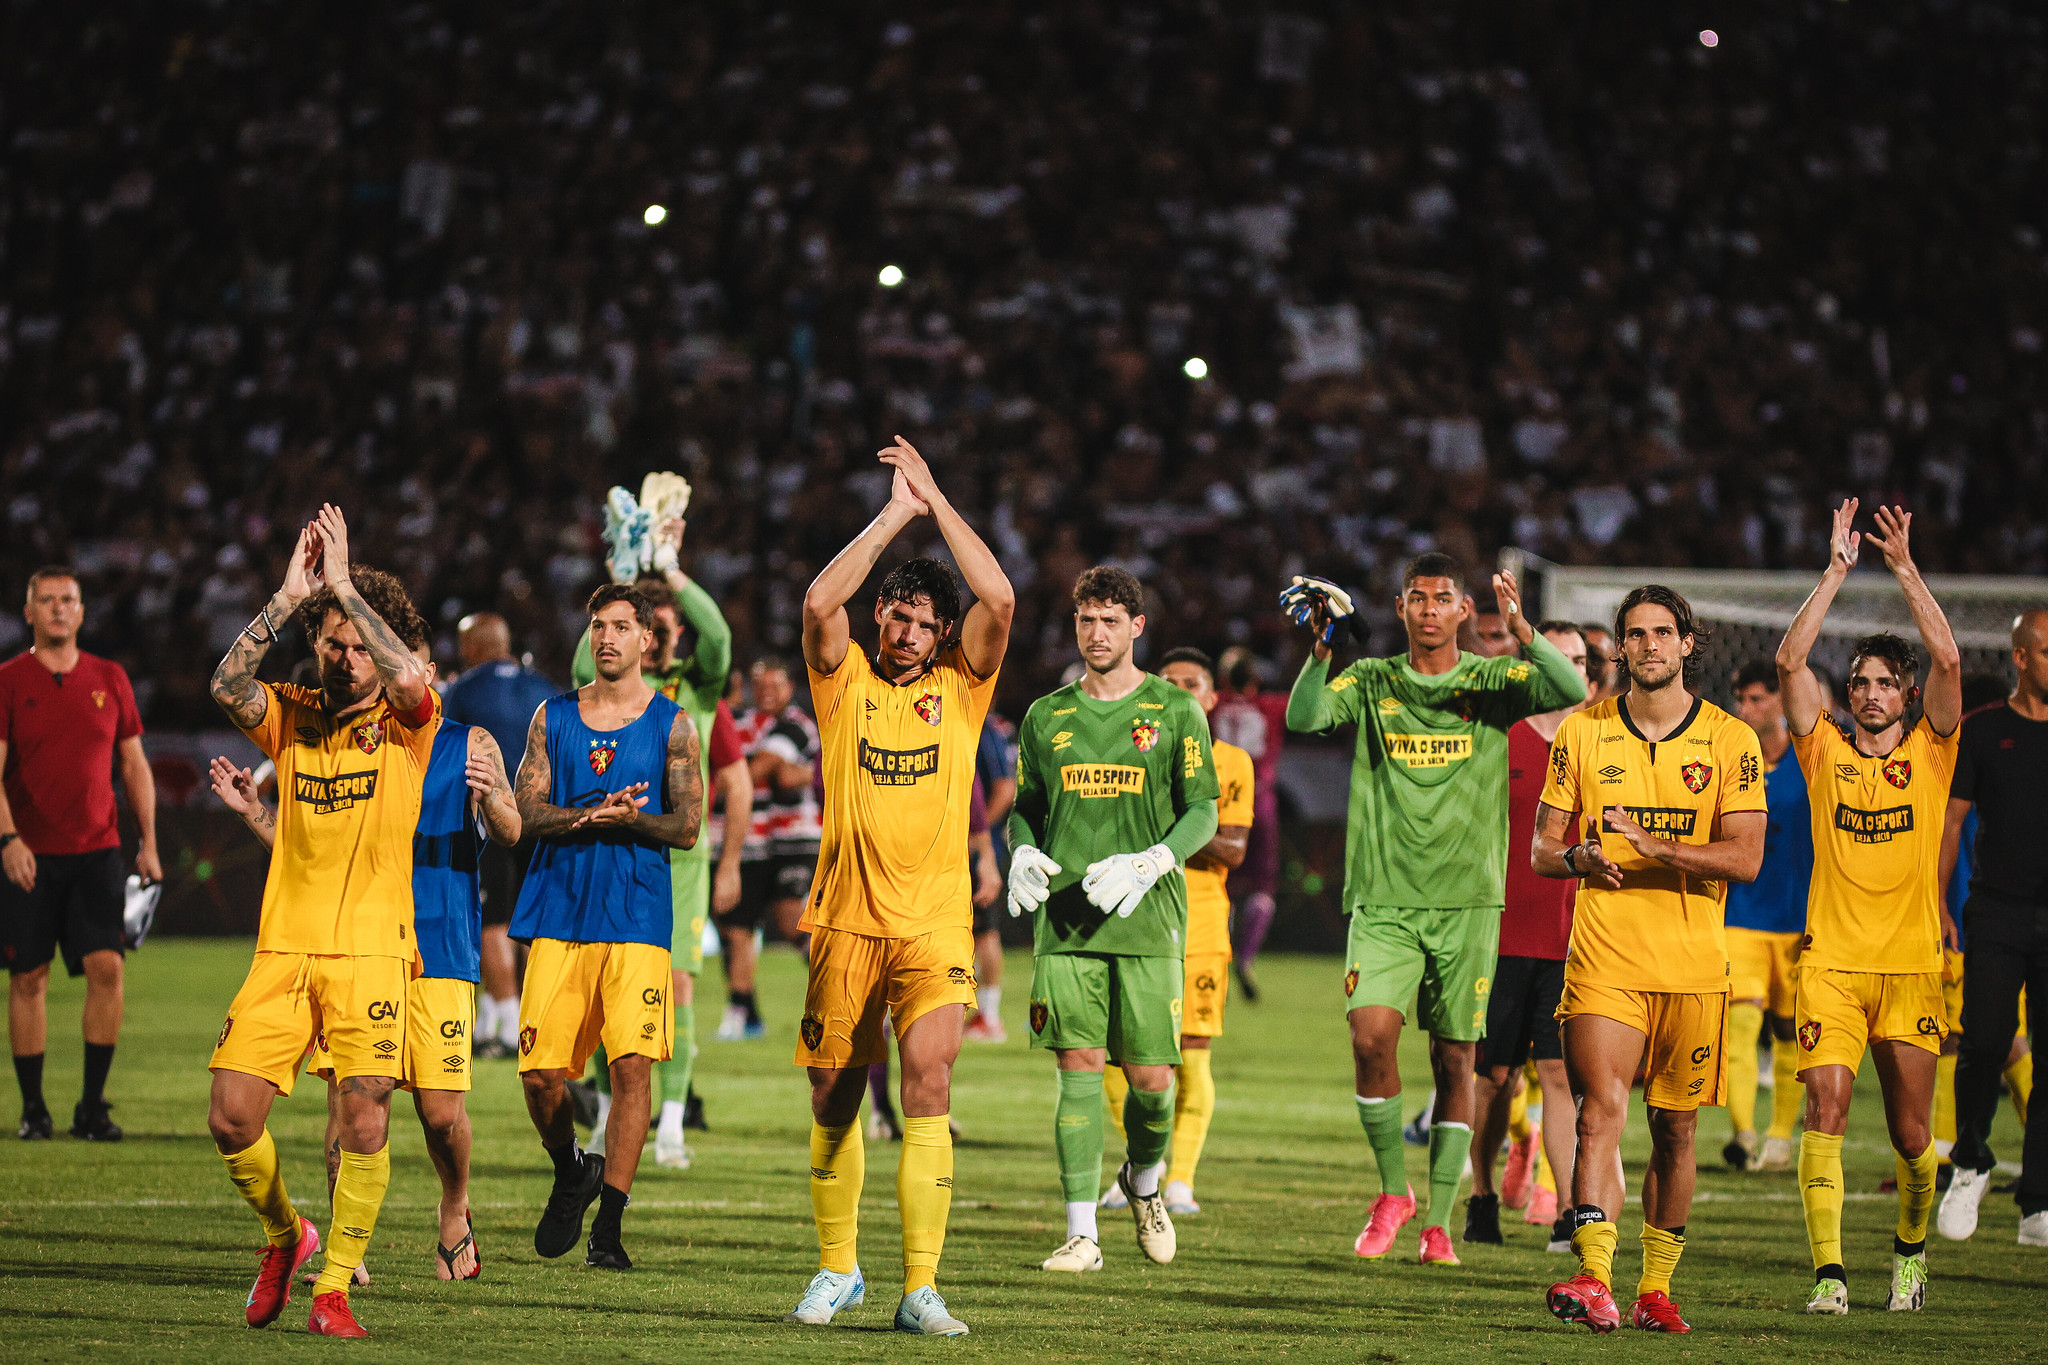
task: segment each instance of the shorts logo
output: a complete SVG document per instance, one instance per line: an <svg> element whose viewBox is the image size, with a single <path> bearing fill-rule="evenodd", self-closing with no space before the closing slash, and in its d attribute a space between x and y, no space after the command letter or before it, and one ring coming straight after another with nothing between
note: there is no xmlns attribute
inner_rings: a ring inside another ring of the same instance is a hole
<svg viewBox="0 0 2048 1365"><path fill-rule="evenodd" d="M1912 806L1904 806L1873 811L1854 808L1838 803L1835 822L1837 829L1850 835L1854 843L1888 843L1897 835L1912 831L1914 827Z"/></svg>
<svg viewBox="0 0 2048 1365"><path fill-rule="evenodd" d="M1691 1059L1694 1065L1704 1064L1712 1054L1711 1046L1703 1045L1694 1049L1691 1054Z"/></svg>
<svg viewBox="0 0 2048 1365"><path fill-rule="evenodd" d="M1183 1000L1177 997L1170 1001L1169 1010L1172 1017L1177 1023L1183 1018Z"/></svg>
<svg viewBox="0 0 2048 1365"><path fill-rule="evenodd" d="M1931 1016L1923 1016L1918 1020L1917 1027L1920 1036L1935 1036L1941 1032L1941 1023Z"/></svg>
<svg viewBox="0 0 2048 1365"><path fill-rule="evenodd" d="M1811 1053L1817 1046L1822 1032L1822 1023L1817 1020L1808 1020L1800 1024L1798 1031L1798 1040L1802 1049Z"/></svg>
<svg viewBox="0 0 2048 1365"><path fill-rule="evenodd" d="M1141 795L1145 785L1146 769L1128 765L1071 764L1060 767L1062 790L1083 799L1111 798L1126 794Z"/></svg>
<svg viewBox="0 0 2048 1365"><path fill-rule="evenodd" d="M1894 759L1885 763L1881 770L1886 781L1896 788L1903 790L1909 786L1912 775L1912 767L1910 759Z"/></svg>
<svg viewBox="0 0 2048 1365"><path fill-rule="evenodd" d="M1703 792L1713 778L1713 767L1699 760L1694 760L1681 766L1681 777L1689 791L1696 795Z"/></svg>
<svg viewBox="0 0 2048 1365"><path fill-rule="evenodd" d="M1388 757L1410 769L1444 768L1467 759L1472 755L1472 739L1470 735L1405 734L1389 732L1384 737Z"/></svg>
<svg viewBox="0 0 2048 1365"><path fill-rule="evenodd" d="M230 1016L224 1023L217 1040L217 1047L224 1046L232 1029L234 1021Z"/></svg>
<svg viewBox="0 0 2048 1365"><path fill-rule="evenodd" d="M453 1040L464 1036L467 1028L466 1022L459 1019L450 1019L442 1022L439 1028L440 1035L445 1039Z"/></svg>
<svg viewBox="0 0 2048 1365"><path fill-rule="evenodd" d="M643 1037L652 1038L656 1032L656 1028L655 1024L651 1022L644 1023L641 1030Z"/></svg>
<svg viewBox="0 0 2048 1365"><path fill-rule="evenodd" d="M1688 1095L1697 1095L1703 1090L1704 1084L1704 1077L1696 1078L1688 1085Z"/></svg>
<svg viewBox="0 0 2048 1365"><path fill-rule="evenodd" d="M1489 994L1491 981L1489 977L1481 976L1476 978L1474 984L1476 997L1483 999Z"/></svg>
<svg viewBox="0 0 2048 1365"><path fill-rule="evenodd" d="M1043 1000L1035 1000L1030 1003L1029 1012L1030 1031L1040 1036L1044 1033L1049 1022L1049 1005Z"/></svg>
<svg viewBox="0 0 2048 1365"><path fill-rule="evenodd" d="M859 766L869 773L875 785L914 785L923 777L937 774L938 744L914 750L891 750L874 747L863 737L859 742L858 756Z"/></svg>
<svg viewBox="0 0 2048 1365"><path fill-rule="evenodd" d="M384 724L380 719L366 722L355 727L352 732L352 741L357 748L367 756L375 753L384 740Z"/></svg>
<svg viewBox="0 0 2048 1365"><path fill-rule="evenodd" d="M533 1025L529 1024L522 1027L519 1034L518 1046L522 1056L529 1054L533 1049L537 1036L537 1028Z"/></svg>
<svg viewBox="0 0 2048 1365"><path fill-rule="evenodd" d="M977 984L973 971L969 968L960 966L948 967L948 979L951 984L973 986Z"/></svg>
<svg viewBox="0 0 2048 1365"><path fill-rule="evenodd" d="M650 987L643 989L642 995L643 1003L650 1006L657 1006L661 1004L663 999L663 991L659 988Z"/></svg>
<svg viewBox="0 0 2048 1365"><path fill-rule="evenodd" d="M806 1013L800 1024L800 1037L806 1049L815 1052L821 1045L824 1034L824 1024L822 1018Z"/></svg>
<svg viewBox="0 0 2048 1365"><path fill-rule="evenodd" d="M1204 972L1196 977L1194 984L1199 992L1213 992L1216 988L1216 979L1212 973Z"/></svg>
<svg viewBox="0 0 2048 1365"><path fill-rule="evenodd" d="M925 691L920 693L913 703L913 708L919 717L928 724L935 727L941 724L943 696L935 691Z"/></svg>
<svg viewBox="0 0 2048 1365"><path fill-rule="evenodd" d="M1353 967L1347 971L1344 980L1344 987L1347 998L1355 993L1360 977L1359 968Z"/></svg>
<svg viewBox="0 0 2048 1365"><path fill-rule="evenodd" d="M381 1021L395 1018L397 1011L397 1003L392 1001L373 1001L368 1007L366 1012L369 1019L376 1021Z"/></svg>
<svg viewBox="0 0 2048 1365"><path fill-rule="evenodd" d="M1158 724L1149 718L1138 718L1131 723L1132 743L1142 753L1148 753L1157 745L1160 732Z"/></svg>
<svg viewBox="0 0 2048 1365"><path fill-rule="evenodd" d="M321 732L317 727L310 725L303 725L296 727L295 733L299 742L306 745L316 745L320 743L322 736Z"/></svg>
<svg viewBox="0 0 2048 1365"><path fill-rule="evenodd" d="M382 1055L388 1057L398 1050L398 1044L390 1039L381 1039L373 1045L373 1049Z"/></svg>
<svg viewBox="0 0 2048 1365"><path fill-rule="evenodd" d="M378 773L371 772L343 773L325 777L300 773L294 775L294 797L299 802L311 806L315 814L327 814L349 809L360 802L367 802L375 796Z"/></svg>
<svg viewBox="0 0 2048 1365"><path fill-rule="evenodd" d="M452 1072L460 1072L463 1068L465 1060L460 1057L452 1054L442 1059L442 1064L445 1070Z"/></svg>
<svg viewBox="0 0 2048 1365"><path fill-rule="evenodd" d="M617 740L606 740L592 739L589 746L588 763L594 774L603 776L615 760L617 751Z"/></svg>

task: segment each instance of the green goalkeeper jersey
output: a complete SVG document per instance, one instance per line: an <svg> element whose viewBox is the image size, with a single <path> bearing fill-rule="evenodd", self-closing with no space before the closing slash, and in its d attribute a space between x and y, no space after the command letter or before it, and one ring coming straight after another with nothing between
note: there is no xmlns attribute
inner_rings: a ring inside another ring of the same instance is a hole
<svg viewBox="0 0 2048 1365"><path fill-rule="evenodd" d="M1162 842L1184 813L1219 796L1207 719L1189 693L1150 674L1133 693L1114 701L1095 700L1074 683L1033 703L1020 726L1016 800L1011 821L1013 843L1035 845L1062 867L1051 879L1049 899L1036 914L1035 953L1076 952L1178 958L1184 954L1187 916L1185 878L1176 868L1160 878L1129 917L1106 914L1088 902L1081 883L1090 864L1115 854L1139 853Z"/></svg>
<svg viewBox="0 0 2048 1365"><path fill-rule="evenodd" d="M1485 658L1464 652L1449 673L1431 676L1414 671L1406 655L1358 660L1330 679L1328 661L1309 657L1288 699L1287 724L1291 731L1320 734L1349 721L1358 726L1350 787L1346 855L1345 907L1437 908L1502 907L1508 847L1507 731L1518 719L1583 702L1585 686L1561 651L1539 634L1520 656Z"/></svg>

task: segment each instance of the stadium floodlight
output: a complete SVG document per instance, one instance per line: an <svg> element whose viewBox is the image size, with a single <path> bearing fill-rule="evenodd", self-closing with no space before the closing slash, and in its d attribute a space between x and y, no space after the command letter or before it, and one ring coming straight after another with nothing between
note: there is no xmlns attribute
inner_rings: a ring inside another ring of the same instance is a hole
<svg viewBox="0 0 2048 1365"><path fill-rule="evenodd" d="M886 288L894 288L901 284L905 277L903 270L894 264L888 264L881 268L877 277L880 285Z"/></svg>
<svg viewBox="0 0 2048 1365"><path fill-rule="evenodd" d="M646 225L651 227L660 225L667 216L666 207L660 204L650 204L643 213L643 220Z"/></svg>
<svg viewBox="0 0 2048 1365"><path fill-rule="evenodd" d="M1712 49L1718 46L1720 40L1716 31L1711 29L1704 29L1699 32L1698 38L1703 47Z"/></svg>
<svg viewBox="0 0 2048 1365"><path fill-rule="evenodd" d="M1182 368L1187 377L1193 380L1200 380L1206 378L1209 373L1209 368L1205 360L1200 357L1191 357L1184 364Z"/></svg>

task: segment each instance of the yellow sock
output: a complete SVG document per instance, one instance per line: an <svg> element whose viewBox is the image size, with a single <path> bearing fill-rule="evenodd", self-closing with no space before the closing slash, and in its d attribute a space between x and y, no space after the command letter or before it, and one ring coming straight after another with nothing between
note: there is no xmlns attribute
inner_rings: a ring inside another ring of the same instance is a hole
<svg viewBox="0 0 2048 1365"><path fill-rule="evenodd" d="M1771 1121L1767 1136L1789 1139L1803 1110L1805 1101L1804 1088L1798 1077L1796 1043L1774 1039L1772 1068L1774 1080Z"/></svg>
<svg viewBox="0 0 2048 1365"><path fill-rule="evenodd" d="M1530 1086L1525 1083L1511 1097L1508 1119L1508 1136L1512 1143L1519 1144L1527 1140L1531 1132L1531 1125L1528 1114Z"/></svg>
<svg viewBox="0 0 2048 1365"><path fill-rule="evenodd" d="M1538 1148L1537 1181L1540 1188L1557 1193L1556 1180L1547 1156L1547 1150L1539 1140ZM1538 1135L1540 1139L1540 1129Z"/></svg>
<svg viewBox="0 0 2048 1365"><path fill-rule="evenodd" d="M813 1122L810 1144L810 1190L820 1247L820 1268L843 1274L856 1270L858 1209L864 1182L864 1144L858 1116L851 1124L827 1127Z"/></svg>
<svg viewBox="0 0 2048 1365"><path fill-rule="evenodd" d="M1917 1157L1909 1158L1895 1151L1895 1172L1899 1205L1899 1217L1896 1233L1898 1241L1909 1245L1924 1243L1930 1214L1935 1200L1935 1181L1938 1159L1931 1145Z"/></svg>
<svg viewBox="0 0 2048 1365"><path fill-rule="evenodd" d="M1798 1168L1802 1200L1814 1269L1842 1264L1841 1227L1844 1198L1841 1153L1843 1137L1808 1130L1802 1136Z"/></svg>
<svg viewBox="0 0 2048 1365"><path fill-rule="evenodd" d="M1177 1070L1177 1087L1168 1181L1180 1181L1192 1186L1214 1110L1216 1094L1211 1065L1211 1053L1209 1048L1191 1048L1183 1050L1183 1062Z"/></svg>
<svg viewBox="0 0 2048 1365"><path fill-rule="evenodd" d="M2023 1127L2027 1120L2033 1074L2032 1053L2028 1052L2002 1071L2002 1076L2008 1088L2009 1095L2019 1121Z"/></svg>
<svg viewBox="0 0 2048 1365"><path fill-rule="evenodd" d="M325 1249L325 1265L314 1287L316 1295L337 1292L347 1294L355 1271L366 1255L390 1179L389 1143L374 1154L360 1154L342 1150L332 1200L333 1219Z"/></svg>
<svg viewBox="0 0 2048 1365"><path fill-rule="evenodd" d="M255 1143L240 1153L222 1155L231 1179L257 1214L270 1244L278 1246L289 1246L296 1242L299 1232L299 1215L288 1197L272 1135L266 1128Z"/></svg>
<svg viewBox="0 0 2048 1365"><path fill-rule="evenodd" d="M1930 1125L1933 1149L1942 1163L1947 1162L1956 1137L1956 1118L1954 1084L1957 1062L1956 1055L1942 1055L1937 1062L1937 1073Z"/></svg>
<svg viewBox="0 0 2048 1365"><path fill-rule="evenodd" d="M1129 1086L1128 1081L1120 1066L1111 1061L1104 1069L1104 1108L1108 1121L1114 1128L1120 1139L1127 1138L1122 1115Z"/></svg>
<svg viewBox="0 0 2048 1365"><path fill-rule="evenodd" d="M1643 1267L1638 1286L1638 1296L1654 1292L1669 1294L1672 1279L1685 1245L1683 1234L1651 1226L1646 1223L1641 1232Z"/></svg>
<svg viewBox="0 0 2048 1365"><path fill-rule="evenodd" d="M1618 1229L1611 1223L1604 1221L1582 1225L1573 1232L1571 1240L1572 1247L1579 1260L1581 1273L1592 1277L1611 1290L1613 1260L1618 1240Z"/></svg>
<svg viewBox="0 0 2048 1365"><path fill-rule="evenodd" d="M1764 1013L1758 1005L1744 1002L1729 1006L1725 1049L1727 1081L1727 1110L1735 1134L1754 1132L1756 1099L1759 1078L1758 1045L1763 1025Z"/></svg>
<svg viewBox="0 0 2048 1365"><path fill-rule="evenodd" d="M934 1285L946 1231L952 1195L954 1160L948 1116L905 1117L897 1184L903 1228L904 1294Z"/></svg>

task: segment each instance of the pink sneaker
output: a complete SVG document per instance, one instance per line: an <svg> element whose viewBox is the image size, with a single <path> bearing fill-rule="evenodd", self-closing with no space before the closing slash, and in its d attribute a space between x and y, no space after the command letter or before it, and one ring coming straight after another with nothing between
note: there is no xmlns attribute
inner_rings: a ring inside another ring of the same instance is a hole
<svg viewBox="0 0 2048 1365"><path fill-rule="evenodd" d="M1438 1265L1455 1267L1462 1264L1453 1248L1446 1228L1439 1226L1430 1226L1422 1229L1420 1240L1419 1263L1426 1265Z"/></svg>
<svg viewBox="0 0 2048 1365"><path fill-rule="evenodd" d="M1558 1211L1558 1197L1555 1191L1545 1188L1539 1184L1531 1192L1523 1220L1525 1224L1549 1227L1555 1224Z"/></svg>
<svg viewBox="0 0 2048 1365"><path fill-rule="evenodd" d="M1399 1230L1416 1215L1416 1202L1411 1184L1405 1196L1381 1195L1374 1202L1368 1222L1355 1242L1354 1249L1359 1258L1378 1259L1389 1251Z"/></svg>
<svg viewBox="0 0 2048 1365"><path fill-rule="evenodd" d="M1511 1146L1500 1189L1501 1204L1507 1208L1520 1209L1526 1204L1536 1183L1535 1178L1541 1135L1539 1126L1531 1125L1529 1136Z"/></svg>

